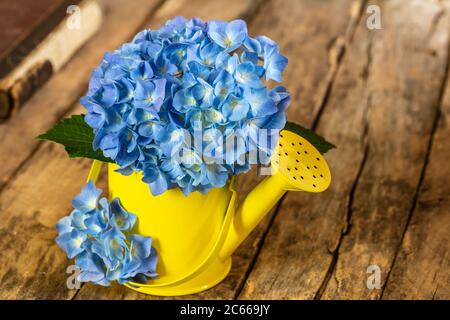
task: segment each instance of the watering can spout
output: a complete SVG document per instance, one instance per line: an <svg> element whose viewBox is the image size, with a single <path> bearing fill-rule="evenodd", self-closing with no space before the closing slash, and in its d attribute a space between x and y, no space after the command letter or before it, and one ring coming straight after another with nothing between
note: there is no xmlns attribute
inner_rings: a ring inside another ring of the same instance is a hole
<svg viewBox="0 0 450 320"><path fill-rule="evenodd" d="M224 259L228 258L264 217L278 201L279 201L286 191L281 189L274 189L272 179L276 179L274 175L266 178L257 185L246 197L239 205L234 216L222 249L220 252L220 258Z"/></svg>
<svg viewBox="0 0 450 320"><path fill-rule="evenodd" d="M239 205L234 216L224 243L219 254L220 258L224 259L228 258L287 191L321 192L327 189L331 181L331 175L327 163L319 151L306 140L300 136L287 130L283 130L280 135L278 145L271 160L271 169L272 175L268 176L255 187Z"/></svg>

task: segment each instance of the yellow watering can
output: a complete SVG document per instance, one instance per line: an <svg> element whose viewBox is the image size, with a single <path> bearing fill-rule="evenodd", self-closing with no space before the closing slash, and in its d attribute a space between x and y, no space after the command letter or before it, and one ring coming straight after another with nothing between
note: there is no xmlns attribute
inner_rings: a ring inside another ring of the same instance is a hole
<svg viewBox="0 0 450 320"><path fill-rule="evenodd" d="M176 296L200 292L212 287L224 279L230 270L232 253L278 201L286 191L296 191L319 192L324 191L329 186L331 179L330 171L324 158L307 140L287 130L283 130L271 161L272 175L267 177L250 192L242 203L236 206L236 195L233 185L233 178L225 187L213 189L205 195L198 192L191 193L187 197L178 189L171 189L158 196L153 196L150 192L148 185L141 181L142 176L138 172L126 177L114 171L118 167L113 164L108 164L109 192L110 199L119 197L122 204L127 210L136 214L138 218L135 232L153 238L153 243L158 253L158 263L157 270L159 278L150 280L147 284L128 282L125 286L142 293L163 296ZM94 160L88 179L96 182L102 163Z"/></svg>

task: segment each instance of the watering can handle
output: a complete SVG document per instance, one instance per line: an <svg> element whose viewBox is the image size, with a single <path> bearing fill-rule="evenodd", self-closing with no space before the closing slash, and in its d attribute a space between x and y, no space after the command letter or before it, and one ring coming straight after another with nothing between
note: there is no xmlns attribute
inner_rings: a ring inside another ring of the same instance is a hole
<svg viewBox="0 0 450 320"><path fill-rule="evenodd" d="M94 184L97 182L100 172L103 162L95 159L91 167L90 171L88 175L87 182L91 181L91 179Z"/></svg>

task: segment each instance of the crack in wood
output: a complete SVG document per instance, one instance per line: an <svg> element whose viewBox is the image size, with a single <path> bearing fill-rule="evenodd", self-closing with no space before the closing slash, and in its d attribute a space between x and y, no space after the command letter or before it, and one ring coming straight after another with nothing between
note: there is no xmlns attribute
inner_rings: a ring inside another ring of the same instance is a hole
<svg viewBox="0 0 450 320"><path fill-rule="evenodd" d="M363 128L361 138L360 140L363 153L362 159L355 178L353 182L348 196L346 220L337 244L333 250L328 249L332 257L329 267L319 288L314 297L314 300L320 300L327 287L332 276L334 273L335 280L339 288L339 280L336 275L335 271L339 258L339 251L345 237L350 233L352 225L351 220L352 220L354 195L363 172L369 153L369 116L372 105L372 96L370 92L367 93L366 105L364 109L363 122ZM364 80L364 85L367 91L372 63L373 59L372 54L372 37L370 37L367 47L366 56L366 63L363 69L362 76Z"/></svg>
<svg viewBox="0 0 450 320"><path fill-rule="evenodd" d="M320 300L324 292L327 287L330 280L335 271L339 257L339 251L345 236L349 235L351 228L351 221L353 212L352 207L353 206L354 194L357 188L358 183L364 170L364 169L369 152L369 145L367 139L366 134L363 135L364 151L361 163L358 169L357 175L352 185L349 195L348 199L346 220L339 239L335 249L331 252L333 256L332 260L326 273L324 279L315 296L314 295L314 300ZM339 283L339 279L335 278L336 282ZM366 129L365 132L369 132ZM365 124L368 126L368 123Z"/></svg>
<svg viewBox="0 0 450 320"><path fill-rule="evenodd" d="M427 34L424 40L427 42L431 39L435 32L440 21L445 14L446 10L443 8L441 8L441 9L434 17L431 22L431 25Z"/></svg>
<svg viewBox="0 0 450 320"><path fill-rule="evenodd" d="M352 42L356 28L362 17L363 9L365 7L367 0L357 0L352 4L351 17L343 38L341 35L331 39L327 47L330 69L325 80L326 83L324 91L321 95L321 99L319 99L317 111L316 115L312 123L311 129L315 130L319 124L321 116L327 105L336 77L338 71L344 57L346 49ZM254 256L235 297L238 298L244 287L246 281L255 265L262 248L264 245L264 241L272 226L285 198L285 196L280 200L271 217L268 225L263 234L262 238L258 243L257 251ZM362 171L368 151L368 146L365 146L362 164L360 170ZM329 275L327 273L321 286L327 283L326 277ZM330 268L334 270L333 261L330 264ZM367 131L368 130L364 130L363 136ZM315 296L317 296L320 290L319 289ZM331 253L334 255L337 250ZM358 6L354 5L358 2ZM362 140L366 140L364 136ZM341 238L339 241L339 246L340 244ZM369 63L371 63L371 58Z"/></svg>
<svg viewBox="0 0 450 320"><path fill-rule="evenodd" d="M435 135L441 115L441 109L443 102L446 88L449 81L450 71L450 38L447 45L447 56L443 80L440 88L438 102L434 107L436 111L432 126L431 133L429 138L426 152L423 165L420 174L418 183L415 190L411 207L399 243L395 251L394 256L381 290L380 299L383 299L386 288L388 284L391 273L394 267L405 238L406 233L409 227L415 210L417 206L420 193L426 174L427 169L429 162ZM436 15L433 21L431 29L435 29L437 24L443 15L444 8L436 14ZM434 291L433 298L436 293Z"/></svg>
<svg viewBox="0 0 450 320"><path fill-rule="evenodd" d="M318 104L318 111L311 127L312 131L316 129L320 121L321 116L326 108L336 77L347 47L351 44L354 35L359 22L362 17L363 9L366 6L367 0L363 0L359 1L355 1L352 5L351 12L351 18L343 38L339 36L331 41L328 50L329 60L331 68L326 82L327 82L324 92Z"/></svg>

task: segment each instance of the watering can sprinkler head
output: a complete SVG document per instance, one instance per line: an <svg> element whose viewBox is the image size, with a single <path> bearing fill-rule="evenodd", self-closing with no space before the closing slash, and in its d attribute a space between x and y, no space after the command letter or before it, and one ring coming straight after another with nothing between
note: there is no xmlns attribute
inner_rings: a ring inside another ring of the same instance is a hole
<svg viewBox="0 0 450 320"><path fill-rule="evenodd" d="M280 135L278 144L271 159L271 171L272 175L267 177L262 181L252 190L238 207L219 257L223 259L229 257L240 244L262 219L287 191L321 192L327 189L331 181L331 174L328 166L322 155L312 144L302 137L290 131L283 130Z"/></svg>
<svg viewBox="0 0 450 320"><path fill-rule="evenodd" d="M285 130L281 132L279 141L271 160L272 175L278 175L281 180L284 180L285 184L284 186L279 185L279 187L289 191L321 192L327 189L331 181L331 176L330 171L326 162L322 155L312 144L302 137L290 131Z"/></svg>

